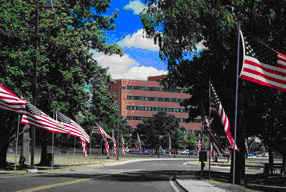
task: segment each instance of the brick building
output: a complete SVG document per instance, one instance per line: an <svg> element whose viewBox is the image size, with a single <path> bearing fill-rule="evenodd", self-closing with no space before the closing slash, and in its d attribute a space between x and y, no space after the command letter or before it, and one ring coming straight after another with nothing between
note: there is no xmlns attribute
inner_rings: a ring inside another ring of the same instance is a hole
<svg viewBox="0 0 286 192"><path fill-rule="evenodd" d="M170 90L167 90L162 87L158 81L166 76L153 76L149 77L147 81L137 80L116 80L116 84L110 86L110 92L115 94L120 97L116 98L119 103L120 115L126 118L129 124L132 128L136 128L137 123L142 123L143 119L149 118L160 111L163 111L174 115L179 121L181 126L185 127L187 131L194 133L200 130L201 124L199 118L190 123L186 123L186 119L188 118L188 114L180 104L182 100L190 97L190 95L182 92L182 89L178 88Z"/></svg>

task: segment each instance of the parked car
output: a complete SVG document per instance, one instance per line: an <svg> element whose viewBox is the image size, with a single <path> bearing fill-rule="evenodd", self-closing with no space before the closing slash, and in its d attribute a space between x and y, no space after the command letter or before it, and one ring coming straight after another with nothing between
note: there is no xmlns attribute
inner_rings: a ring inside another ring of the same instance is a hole
<svg viewBox="0 0 286 192"><path fill-rule="evenodd" d="M169 150L163 149L162 152L165 153L169 153Z"/></svg>
<svg viewBox="0 0 286 192"><path fill-rule="evenodd" d="M152 151L149 149L143 149L142 152L145 153L150 153Z"/></svg>
<svg viewBox="0 0 286 192"><path fill-rule="evenodd" d="M248 155L249 157L254 156L256 156L252 153L248 153Z"/></svg>
<svg viewBox="0 0 286 192"><path fill-rule="evenodd" d="M183 150L185 151L181 151L180 154L184 155L188 155L191 154L189 150Z"/></svg>

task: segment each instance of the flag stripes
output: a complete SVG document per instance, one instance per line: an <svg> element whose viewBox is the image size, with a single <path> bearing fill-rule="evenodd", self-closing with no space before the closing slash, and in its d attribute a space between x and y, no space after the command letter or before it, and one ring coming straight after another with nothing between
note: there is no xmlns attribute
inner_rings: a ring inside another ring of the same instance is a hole
<svg viewBox="0 0 286 192"><path fill-rule="evenodd" d="M203 118L205 122L206 128L208 129L206 129L210 135L211 138L210 138L213 143L214 149L217 151L215 152L221 153L222 149L221 145L219 143L212 132L211 132L210 128L210 124L208 119L207 116L204 116Z"/></svg>
<svg viewBox="0 0 286 192"><path fill-rule="evenodd" d="M108 157L109 159L110 157L110 153L109 152L110 148L108 142L106 138L104 138L104 141L107 153Z"/></svg>
<svg viewBox="0 0 286 192"><path fill-rule="evenodd" d="M82 143L83 151L84 155L87 156L87 152L86 150L87 146L86 142L88 142L89 144L90 139L89 137L83 128L74 121L68 117L61 113L57 111L57 113L56 111L58 121L65 127L67 132L66 133L73 136L78 137L79 137Z"/></svg>
<svg viewBox="0 0 286 192"><path fill-rule="evenodd" d="M25 114L25 109L26 101L23 99L18 98L14 93L2 85L0 85L0 108L11 111L23 114L24 112Z"/></svg>
<svg viewBox="0 0 286 192"><path fill-rule="evenodd" d="M96 123L97 126L93 128L92 133L101 134L104 138L109 139L113 140L112 139L112 137L108 135L105 131L100 125Z"/></svg>
<svg viewBox="0 0 286 192"><path fill-rule="evenodd" d="M172 150L171 139L170 132L169 134L169 154L171 155Z"/></svg>
<svg viewBox="0 0 286 192"><path fill-rule="evenodd" d="M68 117L61 113L57 111L56 113L57 115L58 121L66 128L67 132L67 134L77 137L84 141L89 142L89 137L88 135L83 128L74 121Z"/></svg>
<svg viewBox="0 0 286 192"><path fill-rule="evenodd" d="M113 139L114 149L113 150L115 158L117 155L116 151L117 149L116 141L113 137L112 141Z"/></svg>
<svg viewBox="0 0 286 192"><path fill-rule="evenodd" d="M240 32L242 38L243 50L243 66L240 78L246 80L276 89L280 90L284 92L286 91L286 55L281 53L254 39L243 35L241 31Z"/></svg>
<svg viewBox="0 0 286 192"><path fill-rule="evenodd" d="M141 153L142 153L142 149L140 136L139 135L137 131L137 138L139 146L140 152Z"/></svg>
<svg viewBox="0 0 286 192"><path fill-rule="evenodd" d="M211 85L211 91L212 97L216 106L217 110L217 114L219 115L220 119L225 131L227 137L230 143L232 148L238 150L238 149L233 138L230 133L230 123L226 114L218 97L212 84Z"/></svg>
<svg viewBox="0 0 286 192"><path fill-rule="evenodd" d="M62 124L51 118L33 105L31 103L27 102L26 105L26 110L23 115L21 123L27 125L33 126L39 128L41 128L47 130L51 132L58 133L67 133L67 130Z"/></svg>
<svg viewBox="0 0 286 192"><path fill-rule="evenodd" d="M122 152L125 157L125 143L123 135L121 134L122 150Z"/></svg>

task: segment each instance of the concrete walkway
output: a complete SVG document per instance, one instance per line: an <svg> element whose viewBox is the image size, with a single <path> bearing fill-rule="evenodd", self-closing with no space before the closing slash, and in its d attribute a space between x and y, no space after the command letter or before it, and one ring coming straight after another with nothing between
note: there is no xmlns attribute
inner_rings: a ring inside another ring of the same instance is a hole
<svg viewBox="0 0 286 192"><path fill-rule="evenodd" d="M214 186L214 185L207 183L203 181L197 180L185 179L181 179L177 178L176 181L178 184L179 185L187 191L192 192L225 192L225 190L219 188Z"/></svg>

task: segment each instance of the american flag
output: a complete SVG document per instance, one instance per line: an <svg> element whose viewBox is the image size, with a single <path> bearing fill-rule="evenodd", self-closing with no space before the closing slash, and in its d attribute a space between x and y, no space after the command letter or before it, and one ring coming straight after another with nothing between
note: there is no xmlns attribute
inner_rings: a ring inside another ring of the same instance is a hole
<svg viewBox="0 0 286 192"><path fill-rule="evenodd" d="M105 137L104 139L105 145L108 156L109 159L110 157L110 153L109 152L110 148L107 140L106 139Z"/></svg>
<svg viewBox="0 0 286 192"><path fill-rule="evenodd" d="M18 98L14 93L2 85L0 85L0 108L7 110L13 111L14 112L21 113L21 114L25 112L25 109L26 101L23 99Z"/></svg>
<svg viewBox="0 0 286 192"><path fill-rule="evenodd" d="M218 114L222 124L224 127L225 132L228 139L230 143L232 148L238 150L237 145L236 145L234 140L230 133L230 123L226 114L218 97L212 84L211 85L211 89L212 97L214 100L215 106L216 104L217 112Z"/></svg>
<svg viewBox="0 0 286 192"><path fill-rule="evenodd" d="M213 144L214 148L216 151L216 152L221 153L222 149L221 145L219 143L215 137L215 135L211 132L210 128L210 124L212 121L212 119L210 123L209 122L209 121L207 117L207 116L204 115L203 118L205 122L206 128L208 129L206 129L210 135L212 144Z"/></svg>
<svg viewBox="0 0 286 192"><path fill-rule="evenodd" d="M245 143L246 152L248 155L249 151L247 141L247 140L246 138Z"/></svg>
<svg viewBox="0 0 286 192"><path fill-rule="evenodd" d="M140 137L138 133L137 134L137 138L139 145L140 153L142 153L142 149Z"/></svg>
<svg viewBox="0 0 286 192"><path fill-rule="evenodd" d="M171 145L171 137L169 132L169 154L171 155L172 148Z"/></svg>
<svg viewBox="0 0 286 192"><path fill-rule="evenodd" d="M199 152L202 151L202 144L200 139L198 142L198 150Z"/></svg>
<svg viewBox="0 0 286 192"><path fill-rule="evenodd" d="M274 50L261 42L250 37L243 36L242 32L240 33L242 37L244 55L243 62L243 66L240 78L246 80L276 89L278 89L284 92L286 91L286 55L278 52L279 51Z"/></svg>
<svg viewBox="0 0 286 192"><path fill-rule="evenodd" d="M33 105L29 102L26 102L26 110L23 114L21 123L27 125L33 126L39 128L41 128L47 130L51 132L58 133L67 133L67 129L63 126L57 121L51 118Z"/></svg>
<svg viewBox="0 0 286 192"><path fill-rule="evenodd" d="M100 125L96 123L97 125L97 126L93 128L92 133L101 134L104 138L108 139L112 139L113 138L109 136Z"/></svg>
<svg viewBox="0 0 286 192"><path fill-rule="evenodd" d="M125 157L125 143L123 135L121 134L122 150L122 152Z"/></svg>
<svg viewBox="0 0 286 192"><path fill-rule="evenodd" d="M215 113L216 114L217 113L217 109L213 100L211 100L210 103L210 111L211 113Z"/></svg>
<svg viewBox="0 0 286 192"><path fill-rule="evenodd" d="M113 150L115 158L117 155L116 153L117 147L115 138L112 138L114 146Z"/></svg>
<svg viewBox="0 0 286 192"><path fill-rule="evenodd" d="M66 128L67 132L67 134L77 137L79 137L82 143L83 148L83 152L86 157L87 155L86 146L86 142L90 143L89 142L89 137L83 128L74 121L68 117L57 111L56 113L57 115L57 120Z"/></svg>

